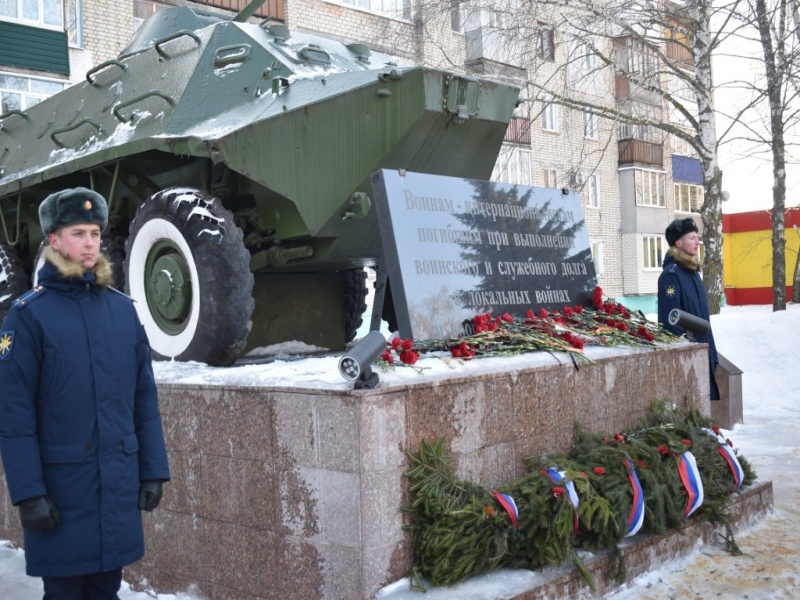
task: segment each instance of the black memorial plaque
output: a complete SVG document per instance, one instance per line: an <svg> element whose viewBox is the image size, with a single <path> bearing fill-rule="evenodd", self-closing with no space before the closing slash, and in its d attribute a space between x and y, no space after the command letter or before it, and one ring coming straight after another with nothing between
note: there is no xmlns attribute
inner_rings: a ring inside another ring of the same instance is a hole
<svg viewBox="0 0 800 600"><path fill-rule="evenodd" d="M419 340L452 337L462 334L462 321L482 313L522 315L529 309L562 310L564 306L591 305L596 279L580 198L575 192L390 170L379 170L372 177L386 267L401 336Z"/></svg>

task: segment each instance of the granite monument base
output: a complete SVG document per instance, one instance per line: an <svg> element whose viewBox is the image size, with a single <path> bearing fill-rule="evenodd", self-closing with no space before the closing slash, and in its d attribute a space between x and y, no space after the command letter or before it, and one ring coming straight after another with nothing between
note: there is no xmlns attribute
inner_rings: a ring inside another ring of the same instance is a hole
<svg viewBox="0 0 800 600"><path fill-rule="evenodd" d="M525 456L567 450L574 442L574 422L592 432L614 432L636 427L647 417L652 402L668 400L709 413L707 346L683 343L664 349L627 350L606 348L593 364L565 362L508 371L486 372L473 376L428 380L423 374L411 384L385 385L370 391L160 384L163 420L173 477L160 508L146 515L147 557L125 569L126 579L162 593L188 591L210 600L302 599L371 599L379 588L404 576L413 556L404 522L406 449L418 449L421 440L445 437L456 460L458 476L493 487L524 473ZM5 492L0 497L0 537L21 543L17 513Z"/></svg>

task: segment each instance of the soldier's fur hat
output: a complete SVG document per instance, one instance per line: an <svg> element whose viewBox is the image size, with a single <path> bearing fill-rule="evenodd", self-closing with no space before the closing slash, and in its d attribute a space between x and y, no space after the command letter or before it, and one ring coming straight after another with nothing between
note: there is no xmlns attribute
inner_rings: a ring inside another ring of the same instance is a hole
<svg viewBox="0 0 800 600"><path fill-rule="evenodd" d="M106 201L99 193L79 186L78 188L62 190L46 197L39 207L39 219L42 230L46 236L58 229L65 226L88 223L100 225L101 231L106 228L108 221L108 209Z"/></svg>
<svg viewBox="0 0 800 600"><path fill-rule="evenodd" d="M666 229L665 236L669 246L674 246L676 241L678 240L686 234L692 232L699 232L698 226L691 217L680 219L674 219Z"/></svg>

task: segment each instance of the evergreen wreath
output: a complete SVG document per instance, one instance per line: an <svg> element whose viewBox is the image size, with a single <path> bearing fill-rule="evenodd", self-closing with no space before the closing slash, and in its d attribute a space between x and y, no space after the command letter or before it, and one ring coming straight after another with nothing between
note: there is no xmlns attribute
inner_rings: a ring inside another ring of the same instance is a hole
<svg viewBox="0 0 800 600"><path fill-rule="evenodd" d="M407 452L411 465L406 474L410 485L410 504L404 509L409 515L415 559L410 575L412 588L424 590L423 577L436 586L451 585L481 573L505 567L533 569L573 562L590 588L594 585L578 551L610 551L609 577L623 582L626 568L618 545L624 537L640 532L664 533L669 529L681 530L689 518L705 520L724 527L725 548L738 554L727 513L732 493L752 484L757 476L747 460L733 450L732 443L721 436L720 429L695 410L684 412L661 403L652 407L652 422L635 431L604 436L589 434L576 427L577 442L568 454L526 458L527 473L494 491L456 478L445 440L422 441L418 452Z"/></svg>

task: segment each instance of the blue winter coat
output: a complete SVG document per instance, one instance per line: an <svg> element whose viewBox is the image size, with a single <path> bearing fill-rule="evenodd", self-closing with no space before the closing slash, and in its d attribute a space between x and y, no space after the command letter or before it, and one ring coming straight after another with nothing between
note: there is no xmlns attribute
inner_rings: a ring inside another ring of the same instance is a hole
<svg viewBox="0 0 800 600"><path fill-rule="evenodd" d="M138 502L139 481L170 478L148 342L130 299L98 282L95 272L64 280L49 259L39 272L40 291L29 292L24 302L18 302L9 312L0 333L0 376L0 448L12 504L40 495L49 495L60 514L62 524L45 533L23 531L28 575L63 577L102 572L122 567L143 557L144 541Z"/></svg>
<svg viewBox="0 0 800 600"><path fill-rule="evenodd" d="M706 291L698 269L692 268L688 260L676 260L676 256L681 257L681 251L671 247L664 260L663 269L658 281L658 320L666 329L677 335L683 335L684 330L669 324L668 317L672 309L676 308L708 321L710 317ZM715 370L718 363L718 356L711 328L704 336L696 335L695 340L700 343L707 343L709 352L710 380L710 400L720 400L718 387L715 378Z"/></svg>

